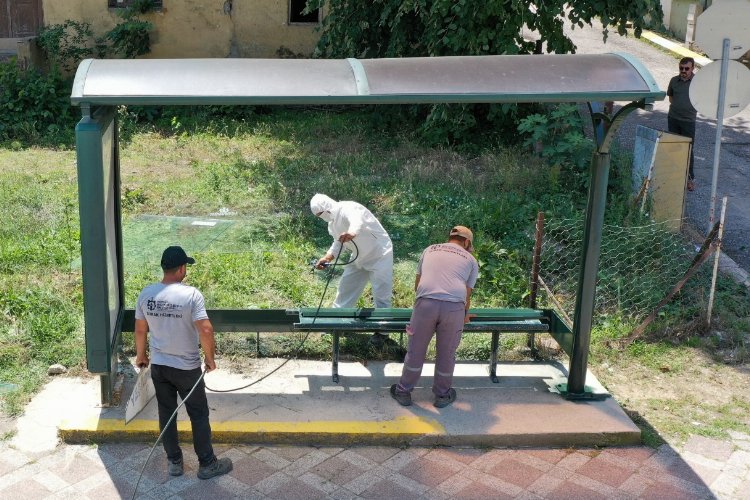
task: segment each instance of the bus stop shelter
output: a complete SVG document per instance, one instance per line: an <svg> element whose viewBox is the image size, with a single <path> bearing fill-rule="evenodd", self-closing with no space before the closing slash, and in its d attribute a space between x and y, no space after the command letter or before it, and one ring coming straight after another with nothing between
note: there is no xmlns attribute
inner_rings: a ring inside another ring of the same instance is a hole
<svg viewBox="0 0 750 500"><path fill-rule="evenodd" d="M618 53L593 55L463 56L426 58L311 60L220 59L131 60L83 60L77 71L70 100L81 108L82 116L76 131L85 332L88 371L100 375L102 404L111 403L122 331L133 315L124 302L122 219L120 200L120 155L115 109L121 105L350 105L464 103L588 103L591 109L600 107L595 104L612 101L624 104L614 115L591 111L595 127L605 123L607 132L598 136L591 162L587 207L572 332L557 322L550 332L570 358L567 383L560 392L569 399L587 399L586 375L610 161L610 145L622 121L633 109L648 109L665 95L646 68L630 55ZM208 310L216 331L288 331L295 326L292 310Z"/></svg>

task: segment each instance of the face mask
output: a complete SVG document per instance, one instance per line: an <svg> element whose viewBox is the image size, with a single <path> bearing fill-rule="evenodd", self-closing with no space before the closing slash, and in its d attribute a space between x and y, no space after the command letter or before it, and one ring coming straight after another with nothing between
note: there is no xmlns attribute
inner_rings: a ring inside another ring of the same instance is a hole
<svg viewBox="0 0 750 500"><path fill-rule="evenodd" d="M318 216L322 219L327 222L331 222L333 218L331 213L328 211L324 211Z"/></svg>

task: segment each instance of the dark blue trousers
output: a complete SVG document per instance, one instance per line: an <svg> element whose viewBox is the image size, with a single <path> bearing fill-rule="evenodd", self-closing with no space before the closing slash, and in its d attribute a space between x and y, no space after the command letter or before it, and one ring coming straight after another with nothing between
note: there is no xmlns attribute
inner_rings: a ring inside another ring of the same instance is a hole
<svg viewBox="0 0 750 500"><path fill-rule="evenodd" d="M178 393L185 402L185 406L191 422L194 449L201 466L209 465L216 459L211 442L211 429L209 421L209 411L203 379L198 385L189 398L185 399L201 375L201 369L184 370L162 365L151 364L151 374L158 404L159 421L160 431L164 430L166 424L178 406L177 399ZM172 463L182 459L182 452L179 445L176 416L163 435L162 442L168 458Z"/></svg>

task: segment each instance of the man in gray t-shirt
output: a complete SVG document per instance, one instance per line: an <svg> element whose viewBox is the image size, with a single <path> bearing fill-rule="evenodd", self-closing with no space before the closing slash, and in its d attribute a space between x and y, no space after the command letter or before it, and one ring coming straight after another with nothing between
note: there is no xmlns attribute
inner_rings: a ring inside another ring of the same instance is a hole
<svg viewBox="0 0 750 500"><path fill-rule="evenodd" d="M452 379L455 366L455 354L461 338L464 324L470 321L469 313L471 294L478 276L478 264L472 253L473 233L465 226L456 226L450 231L448 243L432 245L423 251L419 261L415 283L416 300L407 332L409 339L408 349L399 383L391 386L390 391L393 398L403 406L411 405L411 393L420 377L430 341L436 335L436 357L434 379L432 390L435 396L434 406L441 408L450 405L456 398L456 391L452 387Z"/></svg>
<svg viewBox="0 0 750 500"><path fill-rule="evenodd" d="M151 374L155 389L158 406L160 430L164 432L162 442L169 462L168 471L171 476L183 475L183 456L179 445L176 418L167 426L177 407L177 394L183 400L191 422L194 449L199 460L198 478L206 479L227 473L233 469L230 458L217 459L212 448L208 406L202 374L199 346L203 348L206 372L216 369L214 331L205 309L203 294L195 288L182 283L186 276L187 264L196 263L180 246L170 246L163 252L161 263L163 278L160 282L149 285L139 294L135 315L136 364L140 367L151 365ZM150 359L145 348L150 333Z"/></svg>
<svg viewBox="0 0 750 500"><path fill-rule="evenodd" d="M695 62L693 58L685 57L679 61L679 73L670 80L667 91L670 103L668 115L668 131L677 134L688 137L692 139L690 150L687 189L692 192L695 186L694 175L694 157L693 152L694 148L696 120L697 112L690 101L689 90L693 75Z"/></svg>

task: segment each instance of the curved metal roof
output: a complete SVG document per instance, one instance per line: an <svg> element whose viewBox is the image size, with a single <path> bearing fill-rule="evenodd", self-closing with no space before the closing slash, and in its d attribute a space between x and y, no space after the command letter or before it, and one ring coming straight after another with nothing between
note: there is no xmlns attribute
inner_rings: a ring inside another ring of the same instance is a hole
<svg viewBox="0 0 750 500"><path fill-rule="evenodd" d="M71 96L73 104L204 105L304 104L491 103L532 102L637 101L651 102L663 99L665 95L647 69L635 58L626 53L590 55L538 55L470 56L382 59L294 59L190 59L84 60L78 68Z"/></svg>

